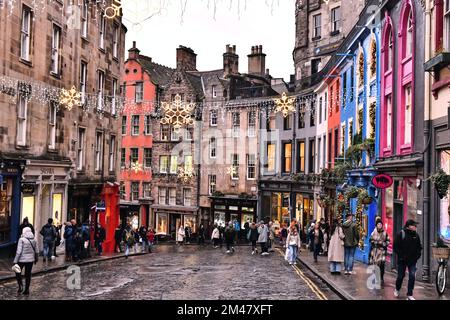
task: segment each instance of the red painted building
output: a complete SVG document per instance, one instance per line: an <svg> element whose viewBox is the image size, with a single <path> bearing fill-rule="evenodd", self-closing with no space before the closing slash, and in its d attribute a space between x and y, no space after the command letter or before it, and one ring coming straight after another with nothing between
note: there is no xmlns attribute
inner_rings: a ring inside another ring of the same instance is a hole
<svg viewBox="0 0 450 320"><path fill-rule="evenodd" d="M152 164L152 156L153 140L151 126L151 116L159 99L159 95L163 87L167 82L173 70L153 62L151 58L140 54L135 42L129 52L128 58L125 62L124 73L122 79L122 93L126 99L121 121L122 125L121 131L122 137L121 151L120 194L121 223L125 223L128 217L134 226L149 225L149 208L153 200L151 196Z"/></svg>
<svg viewBox="0 0 450 320"><path fill-rule="evenodd" d="M335 163L335 158L341 156L340 139L340 97L340 80L339 76L334 78L330 78L328 86L329 91L328 94L328 135L327 139L328 143L328 168L333 168ZM337 70L335 73L338 74Z"/></svg>

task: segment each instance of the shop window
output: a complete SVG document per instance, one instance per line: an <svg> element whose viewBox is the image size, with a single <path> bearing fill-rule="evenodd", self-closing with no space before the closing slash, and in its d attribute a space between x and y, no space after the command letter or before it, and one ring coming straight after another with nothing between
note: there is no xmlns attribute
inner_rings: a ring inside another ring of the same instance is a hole
<svg viewBox="0 0 450 320"><path fill-rule="evenodd" d="M34 225L35 207L35 197L32 195L28 196L23 196L22 202L22 206L21 217L20 222L22 222L25 217L27 217L30 223ZM1 214L1 204L0 206L0 216ZM1 244L1 239L0 242Z"/></svg>
<svg viewBox="0 0 450 320"><path fill-rule="evenodd" d="M12 205L11 201L12 195L13 180L6 178L0 186L0 243L5 243L10 241L11 225L11 211ZM29 220L30 224L32 220Z"/></svg>
<svg viewBox="0 0 450 320"><path fill-rule="evenodd" d="M219 226L224 226L225 224L226 215L225 212L216 212L218 211L214 212L214 224L217 224Z"/></svg>
<svg viewBox="0 0 450 320"><path fill-rule="evenodd" d="M61 193L54 193L53 196L52 207L53 205L52 213L52 217L56 226L59 222L61 222L62 204L62 200L63 198Z"/></svg>
<svg viewBox="0 0 450 320"><path fill-rule="evenodd" d="M156 233L168 234L168 214L158 213L156 215Z"/></svg>
<svg viewBox="0 0 450 320"><path fill-rule="evenodd" d="M450 241L450 225L449 202L449 197L447 192L447 197L440 199L439 225L439 235L447 241ZM440 167L448 174L450 174L450 150L445 150L440 152Z"/></svg>
<svg viewBox="0 0 450 320"><path fill-rule="evenodd" d="M197 231L197 219L195 215L185 215L184 218L184 222L185 226L189 226L191 229L192 233L196 233Z"/></svg>

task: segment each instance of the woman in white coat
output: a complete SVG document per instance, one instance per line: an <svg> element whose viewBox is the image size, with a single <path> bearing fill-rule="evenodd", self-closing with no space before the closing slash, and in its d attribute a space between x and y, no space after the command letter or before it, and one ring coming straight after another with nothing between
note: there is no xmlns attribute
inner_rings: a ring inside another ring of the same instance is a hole
<svg viewBox="0 0 450 320"><path fill-rule="evenodd" d="M22 231L22 235L18 242L17 249L14 261L14 264L20 266L20 272L16 270L16 278L19 286L18 292L28 296L31 281L31 277L33 264L36 264L39 251L38 245L31 228L25 227ZM22 276L21 274L23 269L25 269L25 291L23 288Z"/></svg>
<svg viewBox="0 0 450 320"><path fill-rule="evenodd" d="M345 235L342 228L339 223L337 219L334 219L331 229L331 239L329 244L328 253L328 260L330 264L330 270L331 274L341 274L341 265L344 261L344 241Z"/></svg>
<svg viewBox="0 0 450 320"><path fill-rule="evenodd" d="M212 238L213 242L213 244L214 248L218 248L218 246L220 238L220 232L218 227L216 223L214 226L214 230L213 230L211 238Z"/></svg>
<svg viewBox="0 0 450 320"><path fill-rule="evenodd" d="M182 244L183 244L185 236L185 230L183 226L181 224L178 230L176 240L177 240L177 244L181 245Z"/></svg>

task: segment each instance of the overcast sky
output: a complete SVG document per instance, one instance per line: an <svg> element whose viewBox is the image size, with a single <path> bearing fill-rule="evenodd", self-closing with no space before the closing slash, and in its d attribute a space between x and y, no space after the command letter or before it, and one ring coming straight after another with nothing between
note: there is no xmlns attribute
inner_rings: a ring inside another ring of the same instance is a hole
<svg viewBox="0 0 450 320"><path fill-rule="evenodd" d="M247 57L253 45L263 45L263 52L267 54L266 65L273 77L282 77L289 82L289 75L294 73L292 56L295 40L295 0L216 0L216 11L214 20L214 0L127 0L122 2L124 7L124 16L123 23L128 27L126 46L127 51L132 45L132 41L137 41L137 45L142 54L152 57L155 62L171 67L175 67L176 48L180 45L191 47L197 54L197 69L201 71L219 69L223 67L223 56L226 44L236 45L239 58L239 71L246 74L248 67ZM151 3L158 8L160 1L168 3L165 10L149 19L139 25L137 23L148 17L153 9L147 9L146 4ZM185 4L184 14L182 8Z"/></svg>

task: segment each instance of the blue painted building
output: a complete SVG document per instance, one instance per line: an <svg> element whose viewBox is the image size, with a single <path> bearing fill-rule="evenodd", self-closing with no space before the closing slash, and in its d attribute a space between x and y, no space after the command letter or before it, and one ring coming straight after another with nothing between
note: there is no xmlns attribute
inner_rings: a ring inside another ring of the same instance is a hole
<svg viewBox="0 0 450 320"><path fill-rule="evenodd" d="M345 161L352 163L352 169L347 174L348 179L345 187L354 186L365 189L374 200L370 205L363 206L363 213L361 217L364 234L364 247L357 249L355 258L368 264L370 251L369 237L375 226L378 206L377 202L378 196L377 190L372 183L372 179L376 174L373 165L379 146L379 131L380 103L379 95L380 89L380 27L370 23L352 34L353 38L347 41L348 45L341 54L342 58L339 65L342 84L341 100L340 139L341 153ZM352 158L348 148L356 145L365 145L369 151L353 152ZM355 215L357 212L357 198L350 200L350 209ZM346 192L341 186L340 191Z"/></svg>
<svg viewBox="0 0 450 320"><path fill-rule="evenodd" d="M20 161L0 158L0 252L4 254L12 254L16 243L18 239L18 230L20 223L21 199L21 178L25 165L24 161Z"/></svg>

